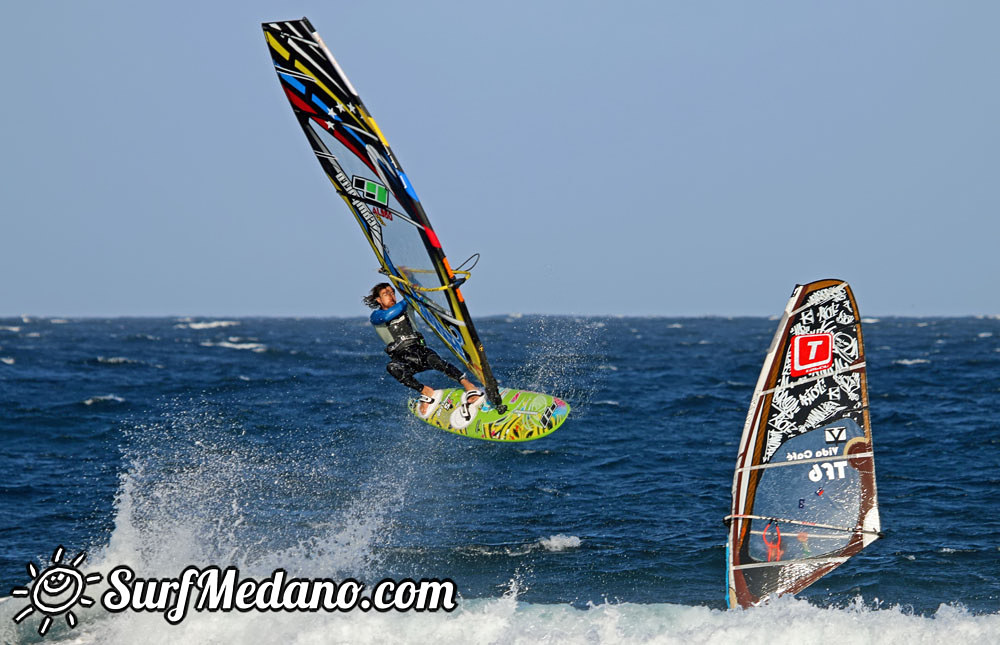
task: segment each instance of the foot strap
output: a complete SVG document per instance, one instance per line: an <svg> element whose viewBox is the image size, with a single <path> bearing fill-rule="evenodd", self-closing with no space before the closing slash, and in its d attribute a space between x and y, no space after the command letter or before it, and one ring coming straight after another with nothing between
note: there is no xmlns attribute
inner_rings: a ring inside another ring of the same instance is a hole
<svg viewBox="0 0 1000 645"><path fill-rule="evenodd" d="M422 395L419 397L416 411L418 416L423 419L427 419L432 416L439 406L442 399L442 390L434 390L432 396ZM425 412L421 412L420 409L422 404L427 404Z"/></svg>
<svg viewBox="0 0 1000 645"><path fill-rule="evenodd" d="M463 393L460 405L453 411L450 419L452 427L458 429L462 429L468 426L478 411L485 402L485 393L474 388ZM477 400L469 404L469 399L477 395Z"/></svg>

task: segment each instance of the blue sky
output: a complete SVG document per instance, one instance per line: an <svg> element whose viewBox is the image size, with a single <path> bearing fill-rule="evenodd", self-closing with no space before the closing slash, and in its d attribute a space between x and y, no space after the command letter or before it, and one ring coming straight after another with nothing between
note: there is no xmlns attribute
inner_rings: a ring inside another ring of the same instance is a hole
<svg viewBox="0 0 1000 645"><path fill-rule="evenodd" d="M453 265L478 251L483 257L464 292L473 315L507 313L663 315L770 315L779 313L794 284L832 276L851 282L865 316L998 314L1000 87L996 82L1000 5L990 2L395 2L90 2L15 3L5 9L6 90L0 105L0 315L364 315L360 297L380 276L361 233L315 162L278 86L258 23L308 15L375 116L416 187Z"/></svg>

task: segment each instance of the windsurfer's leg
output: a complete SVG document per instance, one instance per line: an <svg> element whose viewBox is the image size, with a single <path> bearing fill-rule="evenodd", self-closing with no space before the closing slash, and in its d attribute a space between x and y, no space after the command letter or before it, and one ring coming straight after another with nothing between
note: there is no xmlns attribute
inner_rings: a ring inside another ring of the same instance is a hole
<svg viewBox="0 0 1000 645"><path fill-rule="evenodd" d="M417 381L414 377L415 371L409 362L393 359L386 367L387 371L398 381L405 386L422 393L426 390L430 389Z"/></svg>
<svg viewBox="0 0 1000 645"><path fill-rule="evenodd" d="M418 371L423 371L423 369L415 369L423 367L406 358L401 359L394 358L387 366L387 371L402 384L419 392L429 399L433 398L434 390L430 387L420 383L412 376ZM420 410L421 414L425 414L429 403L423 401L420 405Z"/></svg>
<svg viewBox="0 0 1000 645"><path fill-rule="evenodd" d="M437 353L430 349L425 347L422 358L425 369L432 369L444 374L453 380L460 383L465 387L463 381L468 381L464 378L464 374L455 366L442 359Z"/></svg>
<svg viewBox="0 0 1000 645"><path fill-rule="evenodd" d="M436 353L428 348L424 356L425 363L429 368L441 372L450 378L460 383L467 392L479 389L469 380L465 376L457 367L445 361ZM468 397L468 403L473 403L479 398L478 394Z"/></svg>

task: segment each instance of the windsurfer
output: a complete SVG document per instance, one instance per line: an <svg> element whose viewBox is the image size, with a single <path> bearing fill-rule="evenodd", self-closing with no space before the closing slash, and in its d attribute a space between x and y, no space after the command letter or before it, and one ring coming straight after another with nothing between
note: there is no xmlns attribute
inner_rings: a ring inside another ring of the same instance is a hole
<svg viewBox="0 0 1000 645"><path fill-rule="evenodd" d="M379 283L373 287L369 295L363 298L363 302L373 310L370 320L379 336L386 344L385 350L391 359L386 368L388 372L402 384L421 393L418 410L420 417L428 418L440 403L441 393L417 381L414 377L415 373L433 369L460 383L466 392L462 399L462 406L473 407L485 396L458 368L442 359L436 352L426 346L423 336L417 331L409 314L407 302L403 300L397 303L394 289L390 283Z"/></svg>

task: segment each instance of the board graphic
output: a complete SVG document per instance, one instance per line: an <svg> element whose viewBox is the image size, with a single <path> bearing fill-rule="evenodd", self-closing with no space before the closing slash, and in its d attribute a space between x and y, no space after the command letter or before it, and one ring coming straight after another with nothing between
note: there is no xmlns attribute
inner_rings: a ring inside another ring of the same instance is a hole
<svg viewBox="0 0 1000 645"><path fill-rule="evenodd" d="M463 429L454 429L450 423L451 414L460 404L464 390L460 388L443 389L442 401L435 412L424 421L440 429L459 435L496 442L519 442L538 439L551 434L565 421L570 409L567 403L558 398L542 393L504 388L499 391L506 409L502 414L488 402L483 405L468 426ZM412 399L409 404L410 411L416 415L417 399Z"/></svg>

